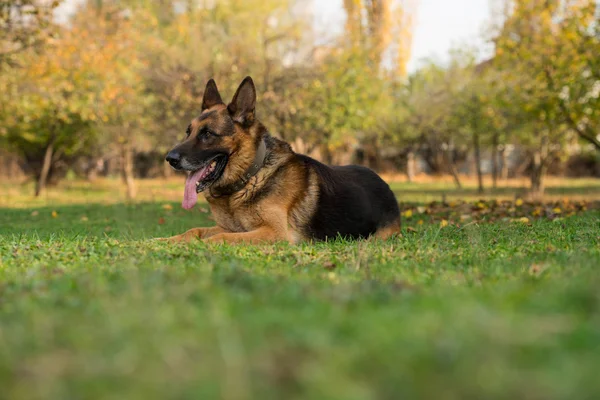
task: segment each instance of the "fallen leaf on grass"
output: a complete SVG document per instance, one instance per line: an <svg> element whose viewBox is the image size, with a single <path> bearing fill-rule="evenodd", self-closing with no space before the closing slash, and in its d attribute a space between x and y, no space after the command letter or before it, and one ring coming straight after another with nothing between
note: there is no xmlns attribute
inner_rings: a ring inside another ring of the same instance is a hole
<svg viewBox="0 0 600 400"><path fill-rule="evenodd" d="M39 215L39 213L36 209L36 211L32 211L31 216L35 217Z"/></svg>
<svg viewBox="0 0 600 400"><path fill-rule="evenodd" d="M52 218L56 218L58 217L58 213L56 211L52 211L52 212L51 214Z"/></svg>
<svg viewBox="0 0 600 400"><path fill-rule="evenodd" d="M440 226L443 227L444 227L448 226L448 221L446 219L442 219L440 222Z"/></svg>
<svg viewBox="0 0 600 400"><path fill-rule="evenodd" d="M426 208L407 204L403 216L410 210L408 214L414 216L416 212L423 211L423 214L429 216L426 222L444 226L455 225L460 222L487 222L504 221L521 222L530 224L535 220L544 219L552 221L560 217L564 217L578 215L589 209L596 210L600 209L600 201L588 201L568 202L562 201L545 203L539 202L526 202L518 198L514 201L502 200L494 200L486 201L480 200L473 202L452 202L452 207L446 203L435 201L428 204ZM425 223L424 219L414 220L406 218L407 224L421 225ZM447 223L441 221L446 219Z"/></svg>
<svg viewBox="0 0 600 400"><path fill-rule="evenodd" d="M158 220L158 224L161 225L163 225L165 223L165 219L162 217L161 216Z"/></svg>
<svg viewBox="0 0 600 400"><path fill-rule="evenodd" d="M539 264L532 264L529 268L529 275L534 276L538 276L547 268L543 265Z"/></svg>
<svg viewBox="0 0 600 400"><path fill-rule="evenodd" d="M171 204L165 204L161 206L163 207L162 208L165 210L172 210L173 208Z"/></svg>
<svg viewBox="0 0 600 400"><path fill-rule="evenodd" d="M323 264L323 268L330 271L335 269L336 267L335 263L331 262L332 261L328 261Z"/></svg>

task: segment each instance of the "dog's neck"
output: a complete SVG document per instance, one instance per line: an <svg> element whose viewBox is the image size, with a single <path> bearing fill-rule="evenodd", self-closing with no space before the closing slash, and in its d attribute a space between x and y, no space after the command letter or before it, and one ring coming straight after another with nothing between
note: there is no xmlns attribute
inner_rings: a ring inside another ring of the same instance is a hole
<svg viewBox="0 0 600 400"><path fill-rule="evenodd" d="M252 177L254 177L260 170L263 167L267 153L267 149L264 136L260 141L253 162L246 170L238 180L224 187L219 187L216 192L210 191L212 197L221 197L233 194L243 189Z"/></svg>

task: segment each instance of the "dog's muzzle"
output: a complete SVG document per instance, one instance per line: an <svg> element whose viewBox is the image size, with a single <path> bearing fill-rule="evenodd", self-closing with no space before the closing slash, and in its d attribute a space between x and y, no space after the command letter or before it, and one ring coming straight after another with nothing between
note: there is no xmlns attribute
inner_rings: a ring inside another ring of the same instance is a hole
<svg viewBox="0 0 600 400"><path fill-rule="evenodd" d="M173 168L178 169L180 168L181 160L181 154L173 150L170 150L166 157L166 160Z"/></svg>

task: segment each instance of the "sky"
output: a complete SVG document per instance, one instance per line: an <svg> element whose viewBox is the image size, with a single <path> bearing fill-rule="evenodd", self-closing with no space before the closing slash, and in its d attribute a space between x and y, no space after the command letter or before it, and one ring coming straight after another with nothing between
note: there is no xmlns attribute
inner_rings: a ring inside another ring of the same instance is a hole
<svg viewBox="0 0 600 400"><path fill-rule="evenodd" d="M490 14L489 0L416 0L418 4L411 58L408 65L408 71L413 72L418 68L420 61L426 58L432 58L441 62L447 61L449 50L454 47L466 45L478 45L483 43L482 34ZM338 33L342 30L345 17L342 6L342 0L313 0L313 12L317 29L326 33ZM65 0L60 9L59 18L63 18L71 12L80 0Z"/></svg>
<svg viewBox="0 0 600 400"><path fill-rule="evenodd" d="M489 0L417 0L418 4L413 41L411 58L408 65L408 71L412 72L419 66L419 62L426 58L432 58L441 62L447 61L449 50L454 47L465 45L478 45L483 43L482 34L490 15ZM322 29L338 32L342 29L345 17L342 6L343 0L313 0L316 25Z"/></svg>

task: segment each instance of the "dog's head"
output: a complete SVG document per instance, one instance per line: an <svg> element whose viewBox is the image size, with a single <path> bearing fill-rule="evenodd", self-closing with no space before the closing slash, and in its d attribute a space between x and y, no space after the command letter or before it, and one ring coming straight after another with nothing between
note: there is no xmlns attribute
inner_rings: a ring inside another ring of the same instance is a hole
<svg viewBox="0 0 600 400"><path fill-rule="evenodd" d="M177 145L167 154L166 159L174 169L189 171L184 200L184 208L191 208L195 202L191 190L196 194L215 184L228 184L236 180L243 172L254 156L257 140L257 133L255 117L256 91L251 77L246 77L239 86L229 106L224 104L214 80L209 80L204 93L201 114L191 121L187 129L185 139ZM189 200L186 204L186 196Z"/></svg>

